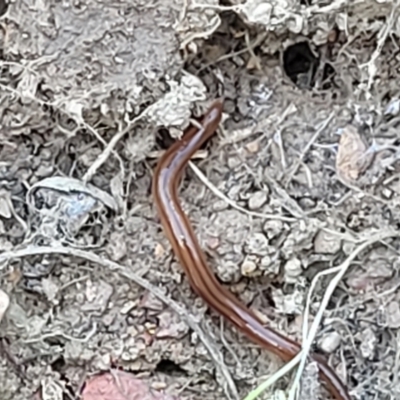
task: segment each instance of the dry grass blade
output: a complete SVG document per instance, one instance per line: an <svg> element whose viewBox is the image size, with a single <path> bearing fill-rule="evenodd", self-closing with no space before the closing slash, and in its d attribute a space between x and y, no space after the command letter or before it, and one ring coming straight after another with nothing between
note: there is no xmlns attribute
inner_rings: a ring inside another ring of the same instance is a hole
<svg viewBox="0 0 400 400"><path fill-rule="evenodd" d="M204 184L217 196L224 201L233 208L246 214L252 216L260 218L282 220L280 221L291 222L296 221L295 218L286 217L276 214L271 214L259 213L248 210L238 205L232 200L226 196L214 186L198 168L191 162L189 162L189 166L195 173L201 181Z"/></svg>
<svg viewBox="0 0 400 400"><path fill-rule="evenodd" d="M328 117L320 126L304 148L301 153L296 163L292 169L288 177L287 182L285 186L287 187L290 183L296 173L302 162L305 156L315 142L319 136L327 127L332 120L334 116L334 112L332 112Z"/></svg>

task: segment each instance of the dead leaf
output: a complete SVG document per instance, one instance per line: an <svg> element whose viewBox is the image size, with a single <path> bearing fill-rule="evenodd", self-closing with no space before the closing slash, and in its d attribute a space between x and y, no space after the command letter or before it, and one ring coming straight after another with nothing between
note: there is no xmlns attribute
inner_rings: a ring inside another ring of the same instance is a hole
<svg viewBox="0 0 400 400"><path fill-rule="evenodd" d="M69 177L53 176L54 177L47 178L34 184L29 190L27 194L27 200L28 204L33 204L30 200L33 191L42 188L52 189L66 193L70 193L75 192L80 193L80 192L91 196L95 199L98 200L116 212L118 210L118 206L115 200L111 195L104 191L90 184L85 184L83 181Z"/></svg>
<svg viewBox="0 0 400 400"><path fill-rule="evenodd" d="M338 153L336 159L336 168L338 175L347 181L356 181L365 172L372 162L374 157L374 153L368 151L368 146L355 127L351 125L347 125L343 130L340 139Z"/></svg>

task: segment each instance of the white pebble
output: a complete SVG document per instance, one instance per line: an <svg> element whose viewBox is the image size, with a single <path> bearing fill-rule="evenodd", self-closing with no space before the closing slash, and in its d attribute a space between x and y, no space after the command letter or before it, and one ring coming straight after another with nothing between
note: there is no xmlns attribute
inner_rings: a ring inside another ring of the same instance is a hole
<svg viewBox="0 0 400 400"><path fill-rule="evenodd" d="M256 210L261 208L267 201L267 193L264 191L259 191L257 192L256 192L250 197L248 202L248 206L250 210Z"/></svg>
<svg viewBox="0 0 400 400"><path fill-rule="evenodd" d="M325 335L320 344L320 346L321 350L327 353L333 353L339 346L341 341L341 337L339 333L335 332L328 333L330 334Z"/></svg>
<svg viewBox="0 0 400 400"><path fill-rule="evenodd" d="M254 275L254 273L257 269L257 266L255 262L252 258L248 257L246 257L246 258L242 264L241 267L241 271L242 275L248 277Z"/></svg>
<svg viewBox="0 0 400 400"><path fill-rule="evenodd" d="M289 259L286 263L284 267L285 277L285 281L288 283L293 283L298 282L296 278L302 274L302 266L301 261L297 258L293 258Z"/></svg>

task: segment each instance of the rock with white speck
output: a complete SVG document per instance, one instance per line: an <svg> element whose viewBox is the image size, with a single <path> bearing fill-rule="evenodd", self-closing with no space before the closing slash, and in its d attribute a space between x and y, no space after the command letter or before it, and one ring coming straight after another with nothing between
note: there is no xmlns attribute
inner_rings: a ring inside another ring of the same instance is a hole
<svg viewBox="0 0 400 400"><path fill-rule="evenodd" d="M260 148L260 142L257 140L254 141L249 143L245 146L245 147L248 152L254 154L258 152Z"/></svg>

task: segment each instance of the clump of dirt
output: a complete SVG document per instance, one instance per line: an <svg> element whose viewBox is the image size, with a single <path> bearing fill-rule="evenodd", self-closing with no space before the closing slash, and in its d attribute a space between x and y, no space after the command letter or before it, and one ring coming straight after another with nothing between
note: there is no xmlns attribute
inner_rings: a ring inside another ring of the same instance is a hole
<svg viewBox="0 0 400 400"><path fill-rule="evenodd" d="M195 156L180 189L180 197L211 267L218 279L269 326L302 343L306 349L323 353L339 376L345 381L353 398L389 400L399 397L397 337L400 329L399 284L400 165L399 160L399 56L394 37L399 36L399 9L395 1L334 2L237 0L200 2L177 0L162 2L137 0L133 2L12 2L0 5L2 31L0 165L0 363L1 399L51 399L78 398L94 374L112 371L117 381L119 374L148 394L149 387L166 398L242 399L282 365L282 361L253 343L213 312L193 292L162 231L150 191L153 170L161 154L206 107L213 98L224 97L224 116L217 135ZM300 398L324 399L328 396L315 365L304 357L295 373L288 373L264 392L272 398L290 398L299 380Z"/></svg>

